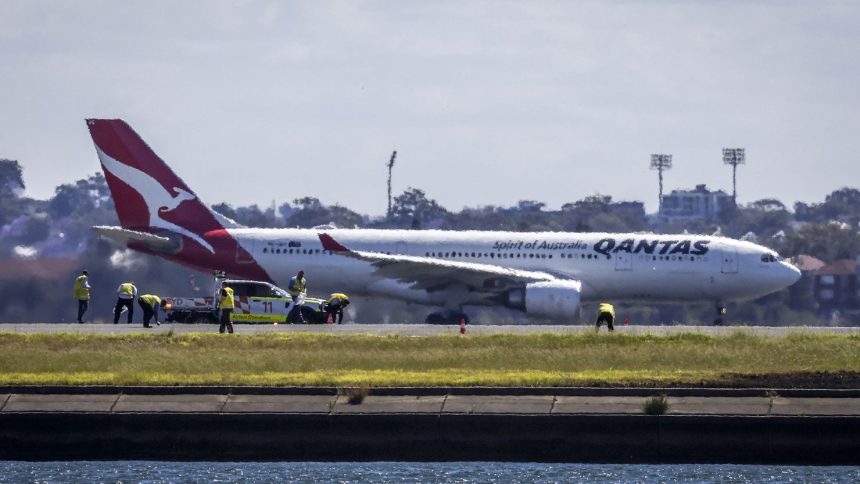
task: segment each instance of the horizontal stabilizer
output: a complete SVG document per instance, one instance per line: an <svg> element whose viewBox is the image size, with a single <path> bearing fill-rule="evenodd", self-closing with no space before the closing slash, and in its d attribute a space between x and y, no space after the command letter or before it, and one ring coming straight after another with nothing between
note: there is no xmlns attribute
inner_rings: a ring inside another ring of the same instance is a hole
<svg viewBox="0 0 860 484"><path fill-rule="evenodd" d="M181 241L167 237L144 232L141 232L114 226L93 226L92 229L102 236L124 246L128 246L129 243L136 243L141 244L157 252L174 253L180 249Z"/></svg>

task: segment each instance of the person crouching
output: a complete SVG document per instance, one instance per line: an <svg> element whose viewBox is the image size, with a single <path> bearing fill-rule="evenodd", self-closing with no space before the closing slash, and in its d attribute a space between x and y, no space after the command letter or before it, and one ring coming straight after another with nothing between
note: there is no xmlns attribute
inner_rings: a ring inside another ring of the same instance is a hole
<svg viewBox="0 0 860 484"><path fill-rule="evenodd" d="M139 296L138 303L143 312L143 328L151 328L150 322L154 315L156 325L160 325L158 318L158 313L161 304L161 300L158 296L147 294Z"/></svg>
<svg viewBox="0 0 860 484"><path fill-rule="evenodd" d="M605 322L610 332L614 331L615 311L613 305L606 303L599 303L598 314L596 324L596 330L599 330L601 323Z"/></svg>
<svg viewBox="0 0 860 484"><path fill-rule="evenodd" d="M350 303L348 296L342 293L333 293L325 305L326 320L332 323L336 322L341 325L343 318L343 311Z"/></svg>

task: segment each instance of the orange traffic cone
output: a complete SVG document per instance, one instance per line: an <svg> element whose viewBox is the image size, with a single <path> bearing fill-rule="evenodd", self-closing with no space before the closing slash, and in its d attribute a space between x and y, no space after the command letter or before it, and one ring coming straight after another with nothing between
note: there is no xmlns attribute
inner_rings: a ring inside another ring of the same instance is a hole
<svg viewBox="0 0 860 484"><path fill-rule="evenodd" d="M466 332L466 325L465 320L466 319L462 318L460 320L460 334L465 334Z"/></svg>
<svg viewBox="0 0 860 484"><path fill-rule="evenodd" d="M328 313L327 322L329 324L333 324L334 322L333 313Z"/></svg>

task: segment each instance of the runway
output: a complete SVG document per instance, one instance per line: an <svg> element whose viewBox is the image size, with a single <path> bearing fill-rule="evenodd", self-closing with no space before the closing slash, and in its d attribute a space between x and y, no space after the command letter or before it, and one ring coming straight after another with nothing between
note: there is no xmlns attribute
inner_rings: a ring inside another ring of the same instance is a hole
<svg viewBox="0 0 860 484"><path fill-rule="evenodd" d="M459 326L452 325L398 324L342 324L306 325L235 324L235 331L239 334L281 333L300 332L346 334L363 334L421 336L459 333ZM791 326L787 327L757 326L629 325L616 326L614 334L644 334L665 335L695 333L719 336L740 332L758 335L783 336L795 333L808 334L830 333L839 334L860 334L860 327ZM10 323L0 323L0 333L32 333L114 334L149 333L167 333L218 332L218 324L197 325L193 324L162 324L151 329L143 328L141 324L100 324L32 323L28 324ZM591 325L467 325L466 335L555 333L559 334L593 332L595 328ZM608 332L604 326L599 332Z"/></svg>

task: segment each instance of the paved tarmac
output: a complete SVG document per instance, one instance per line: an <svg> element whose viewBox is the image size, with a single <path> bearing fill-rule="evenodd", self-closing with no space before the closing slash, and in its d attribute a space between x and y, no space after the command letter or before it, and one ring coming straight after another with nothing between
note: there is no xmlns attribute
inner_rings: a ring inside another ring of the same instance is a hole
<svg viewBox="0 0 860 484"><path fill-rule="evenodd" d="M235 324L236 332L242 334L301 332L333 333L338 334L362 333L373 334L394 334L410 336L423 336L441 334L454 334L459 332L458 325L395 324L342 324L306 325ZM88 334L166 333L172 330L176 333L207 332L216 333L219 325L211 324L198 325L192 324L162 324L151 329L143 328L141 324L109 324L87 323L83 324L49 323L34 323L28 324L0 323L0 333L65 333ZM806 333L827 333L860 334L860 327L792 326L788 327L750 326L629 325L618 325L615 334L648 334L665 335L683 333L699 333L713 335L728 335L739 331L762 335L781 336L797 332ZM467 325L466 334L488 334L581 333L594 331L593 325ZM607 332L605 327L599 331Z"/></svg>
<svg viewBox="0 0 860 484"><path fill-rule="evenodd" d="M0 394L0 413L187 413L228 414L248 413L267 414L318 414L323 415L346 414L430 414L439 415L456 414L479 415L499 414L508 415L632 415L643 414L642 405L648 398L637 396L472 395L386 396L368 395L361 404L350 404L345 396L327 395L266 395L188 394L149 395L133 394L8 394ZM733 416L860 416L860 398L815 398L793 397L675 397L669 396L667 415Z"/></svg>

